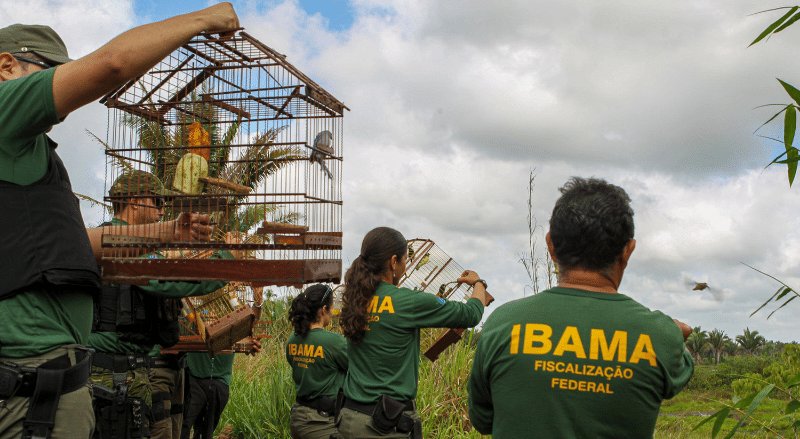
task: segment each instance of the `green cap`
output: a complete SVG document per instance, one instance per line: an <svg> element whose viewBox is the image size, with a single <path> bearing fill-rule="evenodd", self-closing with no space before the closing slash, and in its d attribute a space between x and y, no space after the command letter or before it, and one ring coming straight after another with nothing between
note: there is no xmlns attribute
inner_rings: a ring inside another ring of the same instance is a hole
<svg viewBox="0 0 800 439"><path fill-rule="evenodd" d="M167 190L159 179L151 173L139 170L127 171L118 177L114 182L109 192L110 196L152 194L158 196L170 196L177 195L177 192Z"/></svg>
<svg viewBox="0 0 800 439"><path fill-rule="evenodd" d="M56 65L63 64L70 61L67 49L63 41L55 31L48 26L40 25L35 25L13 24L13 25L0 29L0 53L6 52L13 53L34 53Z"/></svg>

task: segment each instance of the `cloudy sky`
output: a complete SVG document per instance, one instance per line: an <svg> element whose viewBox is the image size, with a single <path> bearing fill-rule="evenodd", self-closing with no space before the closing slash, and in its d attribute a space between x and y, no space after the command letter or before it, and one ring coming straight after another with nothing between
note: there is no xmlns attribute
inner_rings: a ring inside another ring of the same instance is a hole
<svg viewBox="0 0 800 439"><path fill-rule="evenodd" d="M541 226L539 244L559 188L570 176L597 176L624 187L633 198L638 244L620 290L693 326L718 327L735 336L748 326L775 340L799 340L800 324L791 305L768 320L765 313L747 317L778 285L741 264L748 263L800 287L800 232L798 226L799 189L788 188L785 168L763 168L778 149L752 134L771 114L757 105L788 102L775 77L796 83L800 59L788 57L800 36L798 25L765 43L747 49L747 45L776 15L747 16L773 5L755 1L545 1L420 0L234 1L246 30L279 51L352 109L345 117L345 267L356 256L362 235L377 225L394 226L407 236L432 238L464 266L479 271L500 303L532 293L519 256L527 247L528 175L535 168L534 214ZM84 55L127 28L205 6L205 2L78 0L64 1L0 0L0 27L15 22L50 24L62 34L74 57ZM104 159L84 131L106 132L106 110L97 103L79 111L53 131L78 191L101 197L104 177ZM708 281L712 292L691 292L687 282ZM98 212L85 205L87 222L98 219ZM779 125L765 128L764 135L779 135Z"/></svg>

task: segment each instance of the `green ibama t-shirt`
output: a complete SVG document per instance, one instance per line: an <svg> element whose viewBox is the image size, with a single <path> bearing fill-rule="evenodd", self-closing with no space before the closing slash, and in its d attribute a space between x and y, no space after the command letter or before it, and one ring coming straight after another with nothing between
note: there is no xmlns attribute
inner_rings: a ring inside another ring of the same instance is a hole
<svg viewBox="0 0 800 439"><path fill-rule="evenodd" d="M693 361L686 349L681 331L671 318L658 311L651 311L624 294L608 294L562 288L553 288L534 296L507 303L493 312L481 331L469 383L469 413L473 426L481 433L492 434L495 439L531 437L552 438L647 438L652 437L661 401L677 394L687 384L693 373Z"/></svg>
<svg viewBox="0 0 800 439"><path fill-rule="evenodd" d="M40 287L33 287L0 301L0 358L21 358L39 355L66 344L86 344L91 327L93 313L91 293L75 288L60 287L46 290ZM47 170L49 148L45 132L59 122L53 99L52 82L55 69L47 69L15 80L0 82L0 180L20 185L29 185L41 179ZM2 248L3 254L14 254L14 248Z"/></svg>
<svg viewBox="0 0 800 439"><path fill-rule="evenodd" d="M296 394L298 398L313 399L321 396L335 398L342 386L348 367L347 346L344 337L338 334L327 331L321 328L310 329L306 336L302 337L297 334L292 334L289 338L286 345L286 357L292 369L292 376L296 386Z"/></svg>
<svg viewBox="0 0 800 439"><path fill-rule="evenodd" d="M234 359L235 354L218 354L213 356L205 352L188 352L186 361L188 371L193 377L201 379L214 379L222 382L229 386L231 381Z"/></svg>
<svg viewBox="0 0 800 439"><path fill-rule="evenodd" d="M368 329L362 341L358 343L348 342L350 365L344 386L344 393L347 398L365 404L375 403L382 394L401 401L416 399L419 370L420 352L420 328L460 328L473 327L480 322L484 308L479 299L470 299L465 303L445 300L432 294L397 287L382 281L368 306Z"/></svg>

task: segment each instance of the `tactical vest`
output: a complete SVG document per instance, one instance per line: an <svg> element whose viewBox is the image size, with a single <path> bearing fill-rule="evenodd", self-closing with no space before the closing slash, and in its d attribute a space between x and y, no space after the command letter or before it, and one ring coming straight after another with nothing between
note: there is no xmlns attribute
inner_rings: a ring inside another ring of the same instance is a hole
<svg viewBox="0 0 800 439"><path fill-rule="evenodd" d="M0 256L0 300L25 290L42 286L71 287L95 294L100 290L100 273L92 251L80 211L78 200L73 193L67 172L55 149L57 144L48 138L49 150L47 171L41 179L30 185L20 185L0 180L0 241L2 248Z"/></svg>
<svg viewBox="0 0 800 439"><path fill-rule="evenodd" d="M115 332L119 334L120 340L143 345L150 345L157 344L163 347L171 347L179 341L179 326L178 319L182 305L180 299L166 298L150 294L133 285L122 285L110 284L103 286L101 294L95 301L93 332Z"/></svg>

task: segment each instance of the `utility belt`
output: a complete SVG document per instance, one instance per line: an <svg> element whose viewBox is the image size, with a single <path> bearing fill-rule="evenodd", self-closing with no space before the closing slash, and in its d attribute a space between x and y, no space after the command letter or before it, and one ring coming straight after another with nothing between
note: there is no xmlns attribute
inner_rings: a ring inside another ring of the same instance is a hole
<svg viewBox="0 0 800 439"><path fill-rule="evenodd" d="M414 400L400 401L382 394L376 403L368 404L363 404L349 399L345 399L343 407L371 416L372 426L377 430L383 434L387 434L395 432L410 434L410 437L414 439L422 439L422 426L420 421L409 416L404 413L406 411L416 411L416 405Z"/></svg>
<svg viewBox="0 0 800 439"><path fill-rule="evenodd" d="M37 367L27 367L8 362L0 363L0 401L14 397L30 397L29 407L23 423L24 430L22 438L49 438L55 423L55 414L58 407L61 395L73 392L86 385L91 372L91 366L92 350L75 350L73 366L69 353L48 361Z"/></svg>
<svg viewBox="0 0 800 439"><path fill-rule="evenodd" d="M297 404L311 408L318 411L323 416L338 416L337 401L335 398L320 396L320 397L309 399L298 397L296 400Z"/></svg>
<svg viewBox="0 0 800 439"><path fill-rule="evenodd" d="M113 354L96 352L92 361L93 366L105 369L117 373L122 373L135 370L136 369L153 367L151 357L145 354L133 354L129 355L121 354Z"/></svg>

